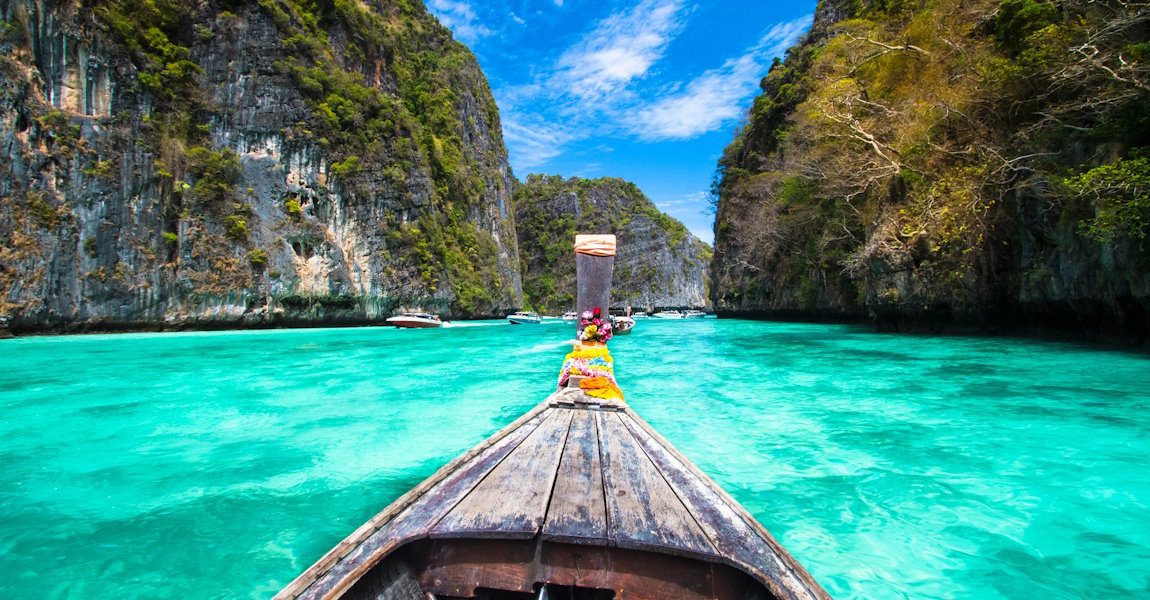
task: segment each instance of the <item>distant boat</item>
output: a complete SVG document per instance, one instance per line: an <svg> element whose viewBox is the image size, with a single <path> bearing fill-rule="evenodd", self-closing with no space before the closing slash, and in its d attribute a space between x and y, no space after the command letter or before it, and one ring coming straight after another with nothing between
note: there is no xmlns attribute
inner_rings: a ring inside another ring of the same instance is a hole
<svg viewBox="0 0 1150 600"><path fill-rule="evenodd" d="M443 323L438 316L425 313L403 313L402 315L394 316L387 319L386 322L399 328L438 328L443 326Z"/></svg>
<svg viewBox="0 0 1150 600"><path fill-rule="evenodd" d="M706 315L706 313L701 311L692 309L687 311L683 316L683 318L704 318Z"/></svg>
<svg viewBox="0 0 1150 600"><path fill-rule="evenodd" d="M684 318L682 314L675 310L664 310L651 315L652 318L667 319L679 319Z"/></svg>
<svg viewBox="0 0 1150 600"><path fill-rule="evenodd" d="M565 312L562 318L565 321L573 322L578 320L578 314L573 311Z"/></svg>
<svg viewBox="0 0 1150 600"><path fill-rule="evenodd" d="M7 324L7 319L4 317L0 317L0 339L6 339L14 337L9 328Z"/></svg>
<svg viewBox="0 0 1150 600"><path fill-rule="evenodd" d="M634 319L647 318L650 316L645 312L640 311L642 312L637 312L630 316Z"/></svg>
<svg viewBox="0 0 1150 600"><path fill-rule="evenodd" d="M541 319L538 314L532 311L519 311L511 315L508 315L507 319L510 324L541 324Z"/></svg>
<svg viewBox="0 0 1150 600"><path fill-rule="evenodd" d="M635 325L634 319L629 317L614 317L614 335L624 335L629 334Z"/></svg>

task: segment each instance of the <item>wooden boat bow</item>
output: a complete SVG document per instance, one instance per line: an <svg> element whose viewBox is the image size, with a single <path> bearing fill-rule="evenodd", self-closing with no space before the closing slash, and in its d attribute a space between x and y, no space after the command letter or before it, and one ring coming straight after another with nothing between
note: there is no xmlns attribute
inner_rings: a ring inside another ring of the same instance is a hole
<svg viewBox="0 0 1150 600"><path fill-rule="evenodd" d="M610 330L599 318L608 314L615 239L610 236L577 236L576 264L579 275L576 338L586 341L565 361L561 380L567 384L525 415L454 460L356 530L278 594L277 599L453 600L463 598L511 600L543 598L551 588L573 600L677 599L790 600L830 598L820 586L745 510L623 403L606 348Z"/></svg>
<svg viewBox="0 0 1150 600"><path fill-rule="evenodd" d="M485 441L463 454L359 528L278 594L277 599L354 597L408 597L369 594L401 569L401 579L436 597L471 597L477 588L531 593L541 582L615 591L615 598L829 598L822 588L745 510L623 403L588 397L579 389L563 389ZM761 586L769 595L748 595L742 573ZM401 567L381 565L400 551L407 552Z"/></svg>

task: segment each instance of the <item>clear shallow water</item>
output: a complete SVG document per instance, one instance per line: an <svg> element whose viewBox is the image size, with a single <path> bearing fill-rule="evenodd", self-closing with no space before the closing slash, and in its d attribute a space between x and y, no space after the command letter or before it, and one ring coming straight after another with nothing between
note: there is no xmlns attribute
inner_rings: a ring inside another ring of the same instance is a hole
<svg viewBox="0 0 1150 600"><path fill-rule="evenodd" d="M611 342L621 383L633 408L757 516L834 596L842 598L1011 598L1150 597L1150 356L1022 340L885 336L846 327L710 320L681 322L641 321L634 334ZM0 598L261 598L270 596L353 529L443 464L542 400L552 389L571 327L481 325L437 330L350 329L29 338L0 343Z"/></svg>

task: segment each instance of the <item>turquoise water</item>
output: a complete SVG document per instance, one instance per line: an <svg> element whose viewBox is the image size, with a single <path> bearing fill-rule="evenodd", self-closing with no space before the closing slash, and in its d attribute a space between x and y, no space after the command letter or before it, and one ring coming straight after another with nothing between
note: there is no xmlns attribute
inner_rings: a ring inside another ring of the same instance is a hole
<svg viewBox="0 0 1150 600"><path fill-rule="evenodd" d="M641 321L633 334L611 342L621 383L634 409L745 505L838 598L1011 598L1150 597L1150 356L1023 340L877 335L850 327L712 320L680 322ZM0 343L0 598L263 598L271 595L362 522L456 455L541 401L551 390L571 327L491 325L415 331L376 328L29 338Z"/></svg>

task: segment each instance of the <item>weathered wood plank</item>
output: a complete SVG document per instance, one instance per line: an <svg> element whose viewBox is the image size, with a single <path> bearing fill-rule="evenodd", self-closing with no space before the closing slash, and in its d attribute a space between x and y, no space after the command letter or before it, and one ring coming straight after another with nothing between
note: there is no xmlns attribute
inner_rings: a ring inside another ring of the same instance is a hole
<svg viewBox="0 0 1150 600"><path fill-rule="evenodd" d="M648 426L635 416L628 414L620 416L621 421L686 506L726 562L751 573L778 598L792 600L817 598L830 600L828 596L783 548L748 515L699 470Z"/></svg>
<svg viewBox="0 0 1150 600"><path fill-rule="evenodd" d="M373 569L357 582L348 592L345 597L378 600L427 600L416 574L408 563L403 560L384 560L377 568Z"/></svg>
<svg viewBox="0 0 1150 600"><path fill-rule="evenodd" d="M413 548L414 563L423 567L418 576L424 590L439 597L471 597L477 587L531 593L538 582L585 588L580 598L587 598L589 589L612 590L599 596L619 600L714 600L719 599L764 600L766 590L749 576L725 565L665 554L606 547L554 543L536 544L534 540L484 540L461 539L418 542L419 546ZM568 598L566 594L551 593L551 598ZM755 594L751 587L765 593Z"/></svg>
<svg viewBox="0 0 1150 600"><path fill-rule="evenodd" d="M571 409L555 408L549 410L545 421L477 485L430 530L431 537L479 537L496 534L500 537L533 537L542 527L573 413Z"/></svg>
<svg viewBox="0 0 1150 600"><path fill-rule="evenodd" d="M540 406L451 462L422 484L403 496L371 520L367 522L277 595L277 599L299 598L314 599L336 597L400 544L426 536L428 528L438 520L535 430L546 419L545 404Z"/></svg>
<svg viewBox="0 0 1150 600"><path fill-rule="evenodd" d="M596 412L599 429L600 448L608 524L608 536L617 547L669 552L691 556L719 558L718 554L682 503L621 421L618 413Z"/></svg>
<svg viewBox="0 0 1150 600"><path fill-rule="evenodd" d="M576 543L593 543L606 545L607 541L605 505L597 428L592 410L575 410L563 456L560 463L543 531L543 539Z"/></svg>

